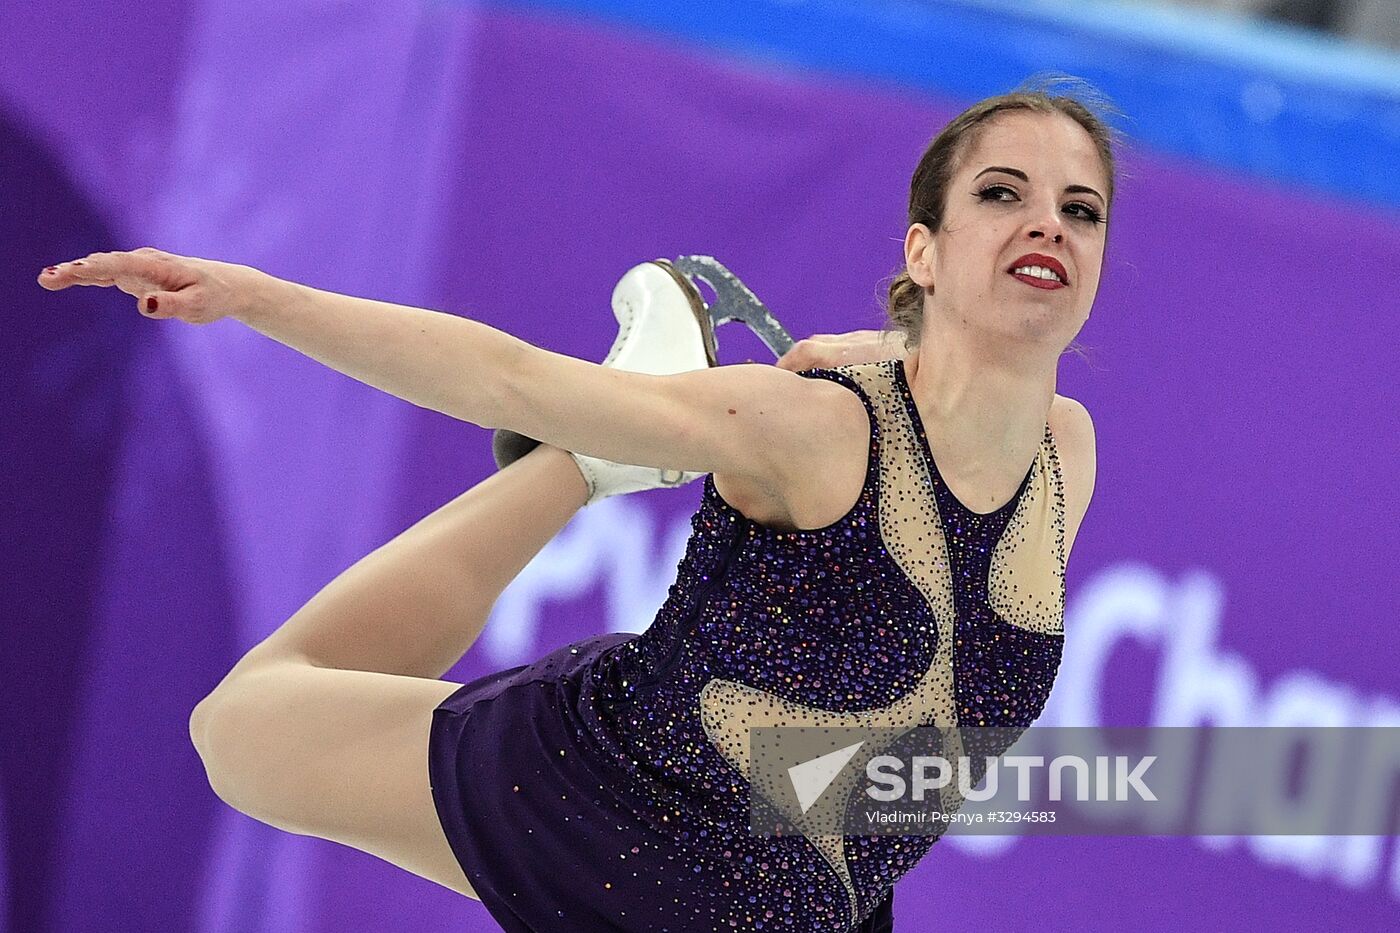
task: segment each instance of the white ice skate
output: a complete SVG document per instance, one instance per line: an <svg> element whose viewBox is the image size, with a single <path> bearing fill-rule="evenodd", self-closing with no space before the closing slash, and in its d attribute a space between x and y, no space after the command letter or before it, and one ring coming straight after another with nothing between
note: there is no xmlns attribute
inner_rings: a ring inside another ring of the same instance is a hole
<svg viewBox="0 0 1400 933"><path fill-rule="evenodd" d="M718 365L712 321L702 298L692 283L664 258L634 266L619 280L612 295L612 309L620 330L602 365L633 372L662 375L689 371ZM654 488L685 485L703 474L618 463L573 453L589 489L588 505L608 496ZM502 428L493 436L493 454L499 468L507 465L534 448L539 442Z"/></svg>

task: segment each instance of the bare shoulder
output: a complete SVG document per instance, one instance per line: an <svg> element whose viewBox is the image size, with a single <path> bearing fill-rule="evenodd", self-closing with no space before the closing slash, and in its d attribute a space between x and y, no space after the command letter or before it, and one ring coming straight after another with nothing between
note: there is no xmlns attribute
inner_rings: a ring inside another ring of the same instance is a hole
<svg viewBox="0 0 1400 933"><path fill-rule="evenodd" d="M1066 546L1067 554L1074 541L1092 498L1096 476L1096 441L1093 421L1086 407L1080 401L1056 394L1050 410L1049 421L1064 477L1066 505Z"/></svg>
<svg viewBox="0 0 1400 933"><path fill-rule="evenodd" d="M1067 437L1071 437L1082 440L1085 433L1092 439L1093 426L1089 411L1079 400L1057 394L1053 398L1050 413L1050 425L1058 440L1063 433Z"/></svg>
<svg viewBox="0 0 1400 933"><path fill-rule="evenodd" d="M783 415L769 440L772 482L764 483L751 477L715 473L715 488L726 501L754 521L782 530L821 528L841 518L856 503L865 480L870 440L870 418L863 402L850 388L827 379L805 377L792 373L771 403L780 407Z"/></svg>

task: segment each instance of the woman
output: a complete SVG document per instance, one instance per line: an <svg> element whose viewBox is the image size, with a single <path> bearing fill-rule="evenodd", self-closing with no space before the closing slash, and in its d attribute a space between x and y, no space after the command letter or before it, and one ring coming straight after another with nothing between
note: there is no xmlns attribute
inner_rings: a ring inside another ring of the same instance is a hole
<svg viewBox="0 0 1400 933"><path fill-rule="evenodd" d="M542 440L542 444L349 568L243 659L193 712L190 732L220 798L271 826L346 843L482 901L506 930L889 929L891 887L932 845L933 837L759 837L747 833L746 732L754 723L1028 725L1040 712L1061 658L1064 563L1093 491L1094 430L1083 405L1055 394L1057 360L1086 321L1097 290L1115 178L1110 129L1077 100L1029 90L982 101L952 121L929 146L912 179L904 270L890 289L890 319L905 335L906 351L891 360L871 351L870 334L801 342L779 367L740 365L648 376L551 354L473 320L304 288L242 266L146 250L96 254L43 271L43 286L113 285L137 297L143 314L201 324L229 316L338 370L419 405ZM498 593L597 490L577 458L709 474L676 586L648 632L595 637L466 686L441 680L476 638Z"/></svg>

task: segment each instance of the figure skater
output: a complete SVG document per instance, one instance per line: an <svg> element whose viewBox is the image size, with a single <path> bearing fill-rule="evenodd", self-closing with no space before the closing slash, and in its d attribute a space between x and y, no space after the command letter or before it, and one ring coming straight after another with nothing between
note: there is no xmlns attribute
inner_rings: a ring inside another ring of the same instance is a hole
<svg viewBox="0 0 1400 933"><path fill-rule="evenodd" d="M219 798L271 826L352 846L481 901L506 931L890 930L892 886L933 846L932 836L757 836L748 831L747 731L752 725L1028 725L1039 715L1062 658L1065 563L1095 483L1094 432L1085 407L1056 393L1057 361L1088 318L1098 287L1114 184L1113 131L1082 99L1031 89L982 100L952 120L924 152L911 181L903 271L889 288L889 315L905 346L887 355L868 331L800 342L778 365L716 366L693 286L664 262L644 263L625 276L615 297L623 332L606 367L553 353L461 316L324 292L239 265L146 249L99 253L43 270L43 287L114 286L136 297L142 315L199 324L230 317L337 370L420 406L541 443L348 568L242 659L191 714L190 734ZM475 641L498 594L583 505L619 492L704 477L703 495L674 587L647 631L594 636L526 664L461 685L440 679Z"/></svg>

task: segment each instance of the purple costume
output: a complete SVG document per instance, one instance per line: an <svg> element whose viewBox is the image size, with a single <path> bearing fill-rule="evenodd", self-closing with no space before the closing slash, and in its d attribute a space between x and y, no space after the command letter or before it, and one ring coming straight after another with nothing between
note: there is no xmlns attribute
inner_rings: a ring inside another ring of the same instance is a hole
<svg viewBox="0 0 1400 933"><path fill-rule="evenodd" d="M434 714L428 755L433 794L446 836L483 904L506 931L876 931L892 929L892 887L935 844L935 835L757 836L749 834L747 730L756 725L1029 725L1041 711L1058 668L1063 641L1064 497L1057 453L1050 427L1015 497L991 514L973 513L956 500L939 475L900 360L803 372L840 383L862 398L871 420L868 469L861 495L846 515L820 530L778 531L748 519L722 499L709 475L675 583L654 622L644 633L597 636L557 650L536 662L478 679L448 696Z"/></svg>

